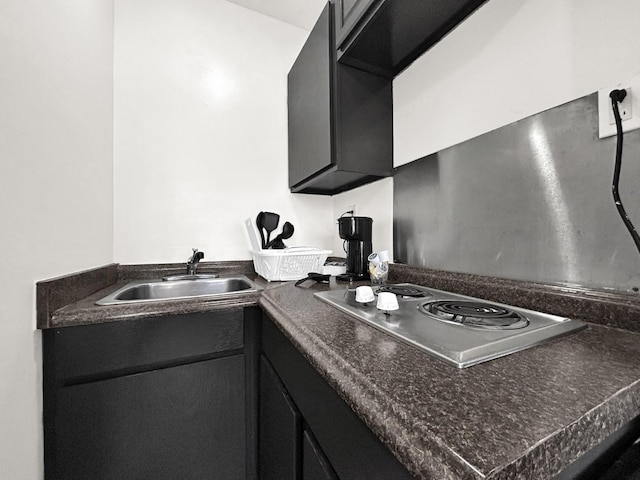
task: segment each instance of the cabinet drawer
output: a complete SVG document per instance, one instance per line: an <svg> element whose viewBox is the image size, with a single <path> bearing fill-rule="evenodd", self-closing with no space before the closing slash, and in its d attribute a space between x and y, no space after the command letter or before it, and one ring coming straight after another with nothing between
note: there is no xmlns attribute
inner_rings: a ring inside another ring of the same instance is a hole
<svg viewBox="0 0 640 480"><path fill-rule="evenodd" d="M141 320L127 321L45 330L43 336L45 359L56 366L55 375L58 381L73 379L89 379L93 376L100 376L110 372L126 373L131 370L142 369L157 364L177 363L243 348L243 309L238 309L209 313L202 313Z"/></svg>

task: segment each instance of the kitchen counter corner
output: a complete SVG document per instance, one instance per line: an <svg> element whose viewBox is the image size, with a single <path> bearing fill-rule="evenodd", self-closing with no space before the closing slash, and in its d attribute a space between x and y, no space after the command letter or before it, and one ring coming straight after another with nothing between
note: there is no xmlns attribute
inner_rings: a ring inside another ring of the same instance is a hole
<svg viewBox="0 0 640 480"><path fill-rule="evenodd" d="M183 266L178 264L124 265L113 264L37 283L37 312L38 328L42 329L84 325L127 320L212 311L233 308L241 308L256 305L260 292L240 292L226 295L222 298L203 297L149 302L133 302L129 304L111 305L95 305L96 301L134 280L157 279L167 275L183 274ZM257 276L253 270L251 262L230 262L202 263L201 273L244 274L260 288L269 288L269 283Z"/></svg>
<svg viewBox="0 0 640 480"><path fill-rule="evenodd" d="M463 370L458 370L416 349L401 343L313 297L314 292L347 287L333 283L329 286L318 284L305 289L286 284L264 292L258 303L278 327L407 468L419 478L457 479L461 478L478 479L551 478L640 413L640 337L637 333L595 324L576 334Z"/></svg>

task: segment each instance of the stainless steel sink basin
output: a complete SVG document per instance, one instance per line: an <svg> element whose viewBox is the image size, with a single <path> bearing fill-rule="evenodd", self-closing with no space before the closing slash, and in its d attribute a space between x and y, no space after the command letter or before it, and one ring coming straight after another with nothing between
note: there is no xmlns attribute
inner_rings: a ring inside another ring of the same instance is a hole
<svg viewBox="0 0 640 480"><path fill-rule="evenodd" d="M168 281L158 280L149 280L133 282L128 284L109 295L95 302L98 305L112 305L139 302L151 302L182 299L197 297L209 297L216 298L234 295L241 293L250 293L260 290L253 282L243 275L235 275L218 278L202 278L183 280L172 280Z"/></svg>

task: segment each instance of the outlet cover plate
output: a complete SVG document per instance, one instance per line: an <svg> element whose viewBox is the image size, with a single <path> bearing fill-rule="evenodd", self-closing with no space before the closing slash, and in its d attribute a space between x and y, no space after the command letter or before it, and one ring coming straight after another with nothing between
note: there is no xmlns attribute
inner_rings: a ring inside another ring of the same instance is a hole
<svg viewBox="0 0 640 480"><path fill-rule="evenodd" d="M623 132L634 130L640 128L640 75L631 79L598 90L599 133L599 138L603 138L616 135L616 128L615 121L612 122L613 116L611 102L609 94L612 90L617 89L625 88L628 92L627 98L618 106L621 112L626 112L620 117L630 117L622 121Z"/></svg>

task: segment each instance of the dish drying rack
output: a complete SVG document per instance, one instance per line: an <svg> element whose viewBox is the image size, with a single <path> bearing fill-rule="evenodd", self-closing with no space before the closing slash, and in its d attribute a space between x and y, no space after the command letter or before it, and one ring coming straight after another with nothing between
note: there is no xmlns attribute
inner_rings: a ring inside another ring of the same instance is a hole
<svg viewBox="0 0 640 480"><path fill-rule="evenodd" d="M257 229L252 219L246 218L245 223L251 246L250 251L256 272L267 281L295 281L306 277L309 272L322 272L322 268L328 256L333 251L307 246L299 246L276 250L272 249L262 250Z"/></svg>

